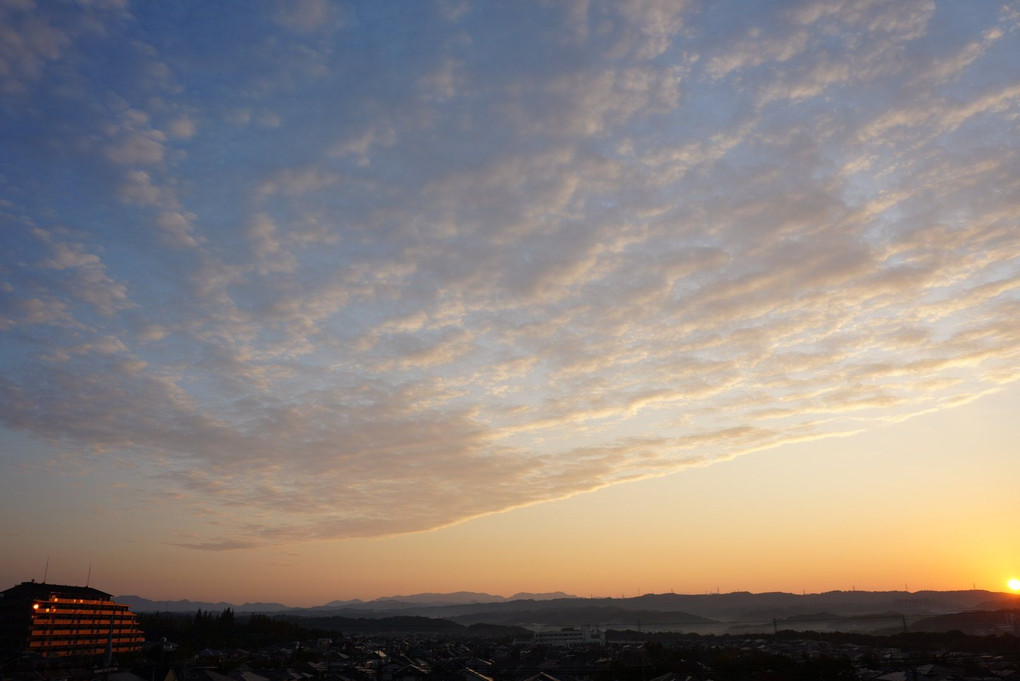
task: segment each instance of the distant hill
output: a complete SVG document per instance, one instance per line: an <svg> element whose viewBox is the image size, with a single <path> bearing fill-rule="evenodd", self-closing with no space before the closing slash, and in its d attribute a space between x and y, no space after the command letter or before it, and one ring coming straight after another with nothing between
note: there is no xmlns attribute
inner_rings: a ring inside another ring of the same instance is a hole
<svg viewBox="0 0 1020 681"><path fill-rule="evenodd" d="M1016 610L999 610L997 611L975 611L941 615L920 620L909 625L909 631L924 632L933 632L958 631L972 635L997 635L1005 633L1020 635L1020 613Z"/></svg>
<svg viewBox="0 0 1020 681"><path fill-rule="evenodd" d="M424 593L412 595L405 595L379 598L369 602L368 605L383 607L387 604L395 603L419 605L451 605L473 603L505 602L507 599L501 596L484 593L461 591L447 594L437 593Z"/></svg>
<svg viewBox="0 0 1020 681"><path fill-rule="evenodd" d="M413 634L424 634L441 635L445 637L498 636L525 637L531 635L528 630L520 627L485 624L464 625L446 619L409 616L390 616L378 618L353 618L337 616L299 616L289 615L285 618L305 628L348 633L382 635Z"/></svg>
<svg viewBox="0 0 1020 681"><path fill-rule="evenodd" d="M274 613L293 610L288 606L277 603L246 603L239 605L223 602L212 603L186 600L170 601L154 601L134 595L126 595L113 598L117 602L126 604L135 612L194 612L200 609L204 611L222 612L225 608L230 608L236 613Z"/></svg>
<svg viewBox="0 0 1020 681"><path fill-rule="evenodd" d="M694 633L766 632L781 629L870 632L909 629L937 630L958 620L932 618L978 611L1000 611L1020 608L1020 596L981 590L905 592L834 591L818 594L760 593L739 592L720 594L649 594L632 598L579 598L560 593L542 594L517 594L511 598L475 592L444 594L430 593L382 598L371 601L335 601L311 608L292 608L276 603L246 603L242 605L185 601L167 602L151 601L134 596L118 597L119 601L129 604L135 612L217 610L232 607L236 613L258 612L304 618L343 618L361 620L402 617L444 619L461 626L491 625L535 628L586 625L618 629L686 631Z"/></svg>
<svg viewBox="0 0 1020 681"><path fill-rule="evenodd" d="M239 605L223 602L206 602L185 600L169 601L155 601L134 595L116 596L115 601L129 605L134 612L193 612L199 609L216 611L231 608L237 613L272 613L281 612L298 613L307 612L310 616L340 610L351 610L369 612L378 612L416 608L439 608L450 606L501 603L524 599L536 601L566 598L577 598L563 592L547 593L519 593L509 598L493 594L462 591L448 594L436 593L426 593L402 596L383 597L367 602L360 599L332 601L324 605L307 608L296 608L278 603L246 603Z"/></svg>
<svg viewBox="0 0 1020 681"><path fill-rule="evenodd" d="M561 599L549 604L535 605L526 609L499 609L448 617L453 621L468 625L477 624L500 624L505 626L524 625L533 627L594 626L605 628L635 628L648 627L687 628L698 625L713 624L714 620L678 610L636 610L616 605L580 600Z"/></svg>
<svg viewBox="0 0 1020 681"><path fill-rule="evenodd" d="M370 609L390 609L394 607L463 605L493 603L502 603L521 600L548 600L577 597L561 592L541 594L519 593L509 598L486 593L470 592L462 591L448 594L436 593L427 593L405 596L382 597L368 602L358 602L358 606Z"/></svg>
<svg viewBox="0 0 1020 681"><path fill-rule="evenodd" d="M535 628L562 626L594 625L605 628L653 631L682 631L707 634L769 632L782 629L828 631L876 632L902 629L904 621L909 624L927 618L976 610L995 610L1020 607L1020 596L972 590L947 592L889 592L833 591L820 594L754 593L742 592L723 594L649 594L633 598L569 598L502 600L488 603L416 604L400 600L365 603L341 609L310 609L293 614L355 617L412 616L448 619L464 625L489 624Z"/></svg>
<svg viewBox="0 0 1020 681"><path fill-rule="evenodd" d="M533 600L537 601L548 600L572 598L576 598L578 597L559 591L555 592L549 593L528 593L524 592L518 593L510 597L508 600L512 601L517 600Z"/></svg>

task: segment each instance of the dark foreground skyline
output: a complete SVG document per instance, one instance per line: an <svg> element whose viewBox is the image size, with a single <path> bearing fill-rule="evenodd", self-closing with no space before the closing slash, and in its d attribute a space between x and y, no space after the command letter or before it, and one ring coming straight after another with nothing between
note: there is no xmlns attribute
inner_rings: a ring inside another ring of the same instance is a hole
<svg viewBox="0 0 1020 681"><path fill-rule="evenodd" d="M960 678L1014 679L1020 644L1020 595L973 590L953 592L831 592L820 594L651 594L629 599L583 599L548 593L547 598L475 602L489 594L434 594L266 613L196 608L190 612L131 612L95 588L26 582L3 591L0 616L0 672L14 681L59 675L98 680L114 673L122 681L140 678L252 681L303 678L367 681L591 681L784 679L843 680L916 678L923 681L955 681ZM16 635L23 623L32 629L27 638ZM18 608L28 608L31 618L13 616ZM96 617L111 622L98 631Z"/></svg>

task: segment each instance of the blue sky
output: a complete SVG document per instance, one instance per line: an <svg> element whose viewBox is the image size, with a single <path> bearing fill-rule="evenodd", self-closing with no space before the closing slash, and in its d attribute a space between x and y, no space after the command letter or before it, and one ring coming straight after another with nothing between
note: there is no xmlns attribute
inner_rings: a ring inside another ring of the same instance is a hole
<svg viewBox="0 0 1020 681"><path fill-rule="evenodd" d="M149 3L8 1L0 3L0 428L5 554L26 546L27 537L73 527L82 540L97 529L201 563L197 556L416 533L795 443L825 443L1014 392L1019 373L1020 12L1008 2L355 2ZM51 510L27 520L19 504L43 490L58 495ZM1015 435L1015 425L999 419L987 428ZM970 451L970 466L992 465ZM84 547L66 560L86 562Z"/></svg>

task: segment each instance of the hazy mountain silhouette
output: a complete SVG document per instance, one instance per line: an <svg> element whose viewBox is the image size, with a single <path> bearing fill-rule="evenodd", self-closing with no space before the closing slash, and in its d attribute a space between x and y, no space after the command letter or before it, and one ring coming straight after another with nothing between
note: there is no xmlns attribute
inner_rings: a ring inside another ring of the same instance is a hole
<svg viewBox="0 0 1020 681"><path fill-rule="evenodd" d="M358 599L347 601L332 601L322 606L316 606L307 609L318 613L340 609L353 609L361 612L402 610L407 609L502 603L518 600L547 600L577 597L561 592L539 594L519 593L509 598L485 593L461 591L447 594L437 593L426 593L402 596L382 597L368 602Z"/></svg>
<svg viewBox="0 0 1020 681"><path fill-rule="evenodd" d="M198 609L215 611L230 608L239 613L266 613L287 611L292 614L299 614L305 611L316 614L341 610L355 610L359 612L377 612L421 608L441 608L447 606L454 606L502 603L524 599L536 601L577 598L563 592L545 593L519 593L509 598L485 593L462 591L448 594L426 593L402 596L383 597L367 602L360 599L332 601L324 605L307 608L297 608L274 602L266 603L260 602L237 605L225 602L208 602L184 600L170 601L156 601L133 595L117 596L114 600L129 605L134 612L193 612Z"/></svg>
<svg viewBox="0 0 1020 681"><path fill-rule="evenodd" d="M960 591L881 591L833 591L819 594L761 593L740 592L717 594L649 594L632 598L579 598L562 594L518 594L510 598L475 592L444 594L430 593L382 598L371 601L336 601L310 608L292 608L276 603L248 603L238 606L225 603L151 601L134 596L117 597L137 612L168 611L221 610L230 606L237 613L259 612L301 617L389 618L396 617L442 618L461 625L544 626L596 625L604 628L661 629L699 631L710 633L769 630L784 628L828 630L832 629L869 631L898 628L945 615L978 611L994 611L1020 607L1019 595L976 590ZM943 621L933 620L931 627Z"/></svg>
<svg viewBox="0 0 1020 681"><path fill-rule="evenodd" d="M411 603L406 598L386 599L338 607L361 613L381 612L480 621L504 621L516 617L518 621L547 620L595 609L635 613L686 613L696 617L723 621L802 617L824 612L839 617L857 617L879 613L894 613L911 616L929 616L972 610L992 610L1017 606L1020 602L1017 595L978 590L937 592L933 591L910 592L902 591L835 591L818 594L760 593L739 592L718 594L649 594L632 598L596 598L504 599L485 602L470 602L461 596L458 602L441 603L435 594ZM321 606L310 610L323 611L332 606Z"/></svg>
<svg viewBox="0 0 1020 681"><path fill-rule="evenodd" d="M236 613L270 613L294 610L289 606L278 603L266 603L260 602L237 605L225 602L206 602L185 600L169 601L156 601L133 595L115 596L115 602L126 604L135 612L194 612L198 610L221 611L229 607Z"/></svg>

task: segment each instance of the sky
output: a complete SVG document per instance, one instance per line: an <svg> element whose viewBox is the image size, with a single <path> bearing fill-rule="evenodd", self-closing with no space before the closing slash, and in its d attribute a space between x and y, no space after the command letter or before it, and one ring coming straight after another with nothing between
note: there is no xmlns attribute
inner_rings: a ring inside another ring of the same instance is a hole
<svg viewBox="0 0 1020 681"><path fill-rule="evenodd" d="M550 592L616 597L667 592L1005 588L1020 572L1020 449L1020 7L1010 2L633 0L168 2L0 0L0 582L46 579L164 600L278 601L292 605L425 592Z"/></svg>

